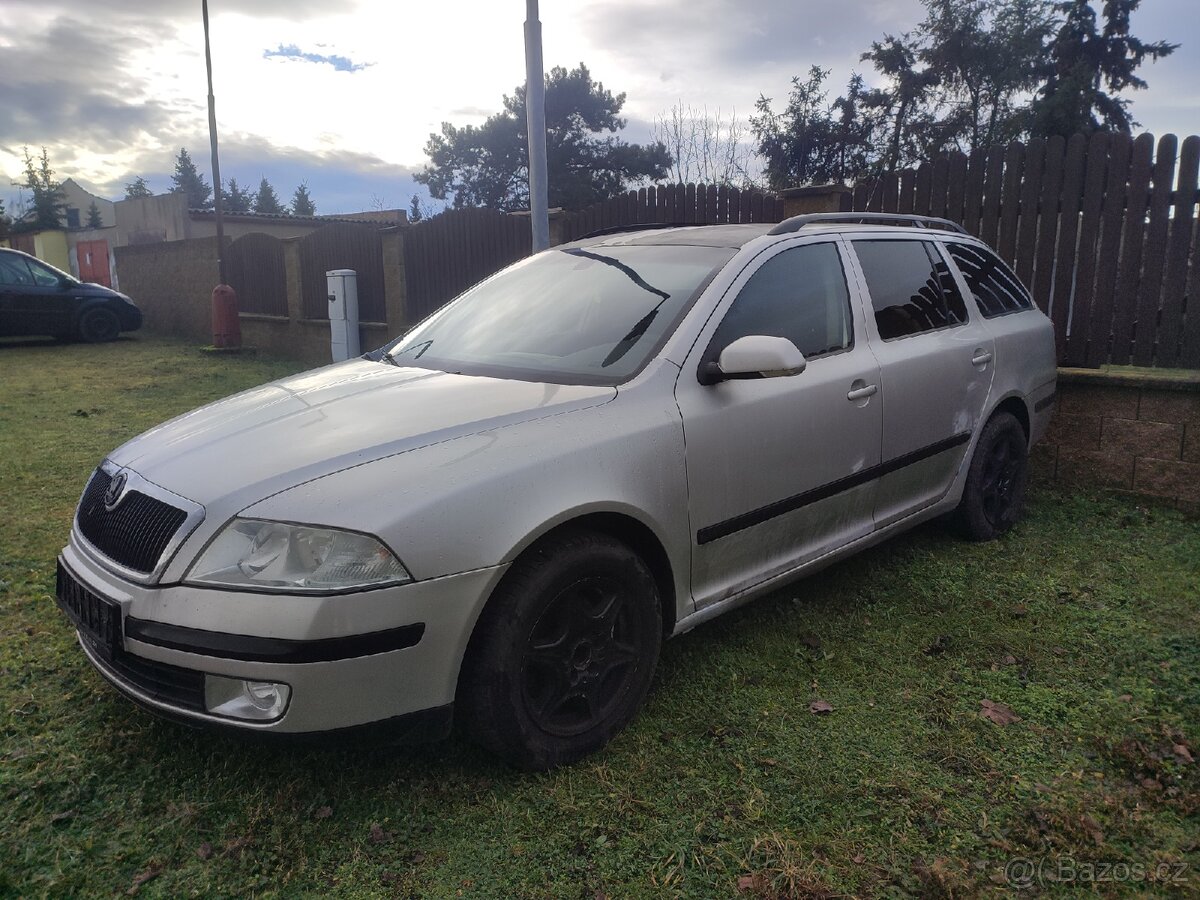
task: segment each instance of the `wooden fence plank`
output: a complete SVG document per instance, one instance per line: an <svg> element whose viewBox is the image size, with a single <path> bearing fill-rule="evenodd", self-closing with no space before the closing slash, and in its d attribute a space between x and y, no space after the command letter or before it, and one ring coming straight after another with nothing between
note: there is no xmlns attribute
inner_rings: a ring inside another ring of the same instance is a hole
<svg viewBox="0 0 1200 900"><path fill-rule="evenodd" d="M961 223L963 216L963 208L968 170L968 160L965 154L959 152L955 152L950 155L948 174L948 190L947 201L944 215L952 221Z"/></svg>
<svg viewBox="0 0 1200 900"><path fill-rule="evenodd" d="M968 174L964 201L963 226L970 233L977 236L980 234L981 215L985 185L985 177L988 155L986 150L977 150L970 155L968 166Z"/></svg>
<svg viewBox="0 0 1200 900"><path fill-rule="evenodd" d="M1153 135L1143 133L1134 142L1132 150L1117 272L1114 281L1112 341L1109 354L1103 362L1126 365L1131 355L1131 346L1142 265L1143 250L1146 237L1146 218L1154 148Z"/></svg>
<svg viewBox="0 0 1200 900"><path fill-rule="evenodd" d="M1155 364L1172 368L1180 363L1180 341L1183 329L1184 296L1196 296L1187 292L1189 257L1195 223L1195 205L1200 163L1200 136L1192 135L1182 142L1176 184L1176 200L1173 207L1164 281L1161 319L1157 333ZM1188 311L1191 318L1200 318L1196 312L1200 300L1193 300ZM1193 258L1192 267L1200 265L1200 259Z"/></svg>
<svg viewBox="0 0 1200 900"><path fill-rule="evenodd" d="M685 190L684 207L683 214L680 221L691 224L697 222L697 186L693 183L687 183Z"/></svg>
<svg viewBox="0 0 1200 900"><path fill-rule="evenodd" d="M1111 341L1115 287L1123 232L1122 223L1127 192L1132 141L1128 135L1114 134L1110 144L1106 184L1102 199L1101 227L1092 308L1088 331L1088 344L1084 365L1098 367L1107 361Z"/></svg>
<svg viewBox="0 0 1200 900"><path fill-rule="evenodd" d="M1143 253L1143 271L1138 296L1130 360L1134 365L1149 366L1153 364L1155 340L1163 285L1170 220L1170 193L1173 187L1178 140L1174 134L1162 135L1156 150L1149 206L1149 220L1146 230L1146 241Z"/></svg>
<svg viewBox="0 0 1200 900"><path fill-rule="evenodd" d="M881 202L881 211L887 213L893 213L897 212L899 196L899 174L896 172L888 172L883 178L883 182Z"/></svg>
<svg viewBox="0 0 1200 900"><path fill-rule="evenodd" d="M1040 309L1048 315L1052 313L1051 296L1055 266L1055 256L1059 227L1059 207L1061 200L1066 149L1066 142L1062 136L1056 134L1047 141L1045 151L1045 168L1038 203L1038 229L1035 273L1029 286ZM1059 328L1056 324L1056 338Z"/></svg>
<svg viewBox="0 0 1200 900"><path fill-rule="evenodd" d="M857 211L861 211L866 210L871 188L869 181L865 179L856 183L854 189L852 197L852 210Z"/></svg>
<svg viewBox="0 0 1200 900"><path fill-rule="evenodd" d="M916 171L910 167L901 171L900 175L898 203L897 211L902 214L912 214L915 191Z"/></svg>
<svg viewBox="0 0 1200 900"><path fill-rule="evenodd" d="M1015 266L1017 226L1019 221L1021 188L1025 159L1025 147L1016 141L1010 143L1005 152L1004 175L1000 211L1000 223L997 249L1002 259L1011 266Z"/></svg>
<svg viewBox="0 0 1200 900"><path fill-rule="evenodd" d="M933 161L931 177L931 188L929 208L929 214L935 217L944 217L946 209L950 161L947 155L942 155Z"/></svg>
<svg viewBox="0 0 1200 900"><path fill-rule="evenodd" d="M1200 368L1200 226L1194 226L1190 252L1190 262L1184 294L1185 302L1183 326L1181 332L1178 365L1187 368Z"/></svg>
<svg viewBox="0 0 1200 900"><path fill-rule="evenodd" d="M702 220L707 223L714 223L719 221L718 212L718 190L716 185L707 185L706 207L705 212Z"/></svg>
<svg viewBox="0 0 1200 900"><path fill-rule="evenodd" d="M1081 201L1077 262L1073 271L1064 272L1069 280L1074 273L1074 283L1068 280L1071 292L1070 330L1064 357L1059 360L1063 364L1076 366L1085 364L1090 321L1093 307L1097 248L1111 136L1107 132L1099 131L1092 135L1087 145L1085 171ZM1062 221L1066 221L1066 194L1064 190L1064 207Z"/></svg>
<svg viewBox="0 0 1200 900"><path fill-rule="evenodd" d="M751 200L751 221L756 223L763 222L763 195L759 192L755 191L752 195Z"/></svg>
<svg viewBox="0 0 1200 900"><path fill-rule="evenodd" d="M914 215L929 215L931 184L931 164L923 161L917 169L913 208Z"/></svg>
<svg viewBox="0 0 1200 900"><path fill-rule="evenodd" d="M742 192L739 207L739 222L744 223L749 223L752 221L751 208L752 196L755 192L748 188Z"/></svg>
<svg viewBox="0 0 1200 900"><path fill-rule="evenodd" d="M1041 139L1034 139L1027 145L1023 178L1020 193L1019 218L1017 228L1015 258L1016 262L1014 268L1022 283L1029 286L1033 280L1040 199L1045 159L1046 142Z"/></svg>
<svg viewBox="0 0 1200 900"><path fill-rule="evenodd" d="M980 236L988 245L996 248L999 228L999 220L1003 181L1005 148L1000 146L989 148L985 180L983 207L980 222Z"/></svg>

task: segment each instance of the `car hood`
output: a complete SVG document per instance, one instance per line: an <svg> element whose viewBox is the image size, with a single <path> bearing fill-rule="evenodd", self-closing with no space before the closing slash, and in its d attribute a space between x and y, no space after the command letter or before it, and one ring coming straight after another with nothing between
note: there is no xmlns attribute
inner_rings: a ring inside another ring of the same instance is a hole
<svg viewBox="0 0 1200 900"><path fill-rule="evenodd" d="M157 485L205 505L227 499L237 508L219 510L223 515L307 480L398 453L491 429L606 402L617 395L613 387L561 385L462 375L392 365L359 359L307 372L240 393L161 424L122 446L108 457L114 464L131 468Z"/></svg>

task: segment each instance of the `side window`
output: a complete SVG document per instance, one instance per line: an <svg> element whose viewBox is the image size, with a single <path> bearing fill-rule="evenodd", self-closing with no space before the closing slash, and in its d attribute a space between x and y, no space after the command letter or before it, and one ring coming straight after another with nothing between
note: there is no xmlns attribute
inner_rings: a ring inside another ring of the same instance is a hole
<svg viewBox="0 0 1200 900"><path fill-rule="evenodd" d="M928 242L901 240L855 240L854 247L867 283L880 336L888 340L964 323L967 318L964 301L954 284L949 268Z"/></svg>
<svg viewBox="0 0 1200 900"><path fill-rule="evenodd" d="M718 328L710 347L717 352L740 337L756 334L788 338L808 359L852 346L852 331L848 291L841 260L836 246L832 243L806 245L783 251L763 264L746 283Z"/></svg>
<svg viewBox="0 0 1200 900"><path fill-rule="evenodd" d="M28 264L32 274L35 283L40 286L47 287L57 287L60 283L59 276L51 270L35 262L30 261Z"/></svg>
<svg viewBox="0 0 1200 900"><path fill-rule="evenodd" d="M947 250L964 277L984 317L991 318L1007 313L1030 309L1033 305L1030 296L1010 269L991 251L978 246L958 243L946 243Z"/></svg>
<svg viewBox="0 0 1200 900"><path fill-rule="evenodd" d="M0 256L0 284L11 285L33 285L33 280L23 259Z"/></svg>

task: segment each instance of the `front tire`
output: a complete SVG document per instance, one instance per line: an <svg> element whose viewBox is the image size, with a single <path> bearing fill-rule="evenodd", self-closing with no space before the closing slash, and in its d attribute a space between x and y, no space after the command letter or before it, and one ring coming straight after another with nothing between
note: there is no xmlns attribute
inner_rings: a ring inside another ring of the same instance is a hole
<svg viewBox="0 0 1200 900"><path fill-rule="evenodd" d="M116 340L120 332L120 322L116 314L110 310L102 307L94 307L83 312L78 324L78 333L81 340L90 343L110 342Z"/></svg>
<svg viewBox="0 0 1200 900"><path fill-rule="evenodd" d="M956 525L966 538L978 541L992 540L1007 532L1020 517L1023 510L1028 476L1028 446L1026 433L1018 420L1010 413L1002 412L994 415L983 428L970 464L962 498L955 514Z"/></svg>
<svg viewBox="0 0 1200 900"><path fill-rule="evenodd" d="M466 730L475 741L521 769L544 770L567 764L603 747L632 720L648 692L661 645L661 616L656 582L644 562L625 545L606 535L583 530L550 537L518 559L500 584L477 625L465 665L460 700Z"/></svg>

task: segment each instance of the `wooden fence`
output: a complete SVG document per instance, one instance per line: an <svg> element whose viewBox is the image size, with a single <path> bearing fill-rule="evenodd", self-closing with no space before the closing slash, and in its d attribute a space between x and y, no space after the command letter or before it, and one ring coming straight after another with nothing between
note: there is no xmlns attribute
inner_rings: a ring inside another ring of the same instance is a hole
<svg viewBox="0 0 1200 900"><path fill-rule="evenodd" d="M743 190L723 185L689 184L651 186L627 193L576 212L563 214L561 238L564 243L603 229L631 224L654 223L703 224L777 222L784 217L784 203L779 197L753 189Z"/></svg>
<svg viewBox="0 0 1200 900"><path fill-rule="evenodd" d="M970 156L954 154L884 178L855 185L853 210L924 214L954 219L994 247L1031 289L1037 303L1054 321L1061 365L1095 367L1108 363L1148 366L1200 368L1200 234L1196 223L1200 137L1163 136L1155 145L1154 137L1097 133L993 148Z"/></svg>
<svg viewBox="0 0 1200 900"><path fill-rule="evenodd" d="M469 287L509 264L531 254L530 220L527 216L508 215L492 210L475 208L448 211L416 224L405 231L404 251L407 311L410 322L424 317Z"/></svg>
<svg viewBox="0 0 1200 900"><path fill-rule="evenodd" d="M328 319L328 292L326 272L335 269L354 269L357 273L359 316L361 322L387 322L385 299L382 248L378 227L339 222L326 225L303 237L299 243L302 299L302 309L305 318Z"/></svg>
<svg viewBox="0 0 1200 900"><path fill-rule="evenodd" d="M240 309L245 312L286 317L288 313L286 279L283 244L277 237L261 233L251 233L232 241L224 252L228 282L236 292Z"/></svg>

